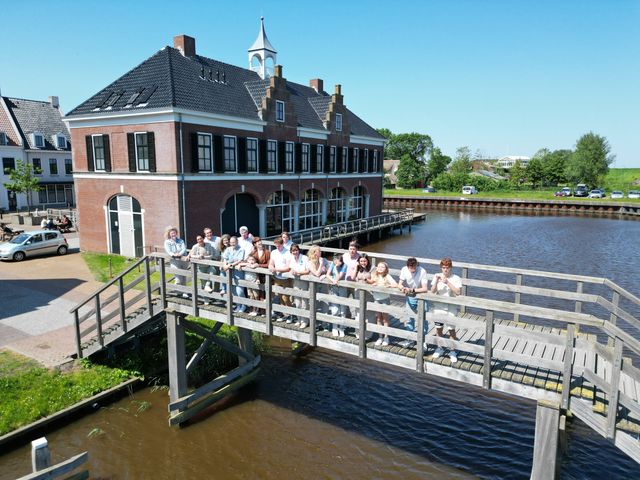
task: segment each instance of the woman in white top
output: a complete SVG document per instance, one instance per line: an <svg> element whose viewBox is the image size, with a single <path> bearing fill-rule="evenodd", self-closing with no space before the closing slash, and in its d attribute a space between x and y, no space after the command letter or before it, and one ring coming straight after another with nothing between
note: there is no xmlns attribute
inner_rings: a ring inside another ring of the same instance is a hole
<svg viewBox="0 0 640 480"><path fill-rule="evenodd" d="M299 244L293 243L290 248L290 273L294 276L293 287L294 289L308 291L308 282L301 280L300 276L309 274L308 260L306 255L301 254ZM306 298L295 296L294 301L296 308L304 310L308 310L308 303ZM303 317L298 317L298 321L296 321L296 325L303 329L308 326L307 320ZM289 323L289 319L287 319L287 323Z"/></svg>
<svg viewBox="0 0 640 480"><path fill-rule="evenodd" d="M460 277L452 273L452 260L449 258L444 258L440 261L441 273L434 275L432 279L431 292L439 296L446 297L454 297L461 294L462 285L462 281ZM434 302L433 309L433 314L446 315L455 317L458 310L456 305ZM449 334L449 338L453 340L457 340L455 329L452 325L447 325L447 329ZM443 338L443 323L439 322L435 322L436 328L436 335ZM433 355L434 359L444 355L444 349L439 345ZM449 356L452 363L457 363L457 352L454 350L450 350Z"/></svg>
<svg viewBox="0 0 640 480"><path fill-rule="evenodd" d="M383 288L397 288L397 283L394 278L390 275L388 265L384 262L379 262L367 283ZM376 291L372 293L375 303L386 305L390 305L390 294ZM385 327L389 327L389 320L388 313L382 312L376 312L376 320L378 325L384 325ZM380 335L375 344L379 346L389 346L389 335Z"/></svg>
<svg viewBox="0 0 640 480"><path fill-rule="evenodd" d="M168 227L165 231L165 237L164 248L165 252L171 257L170 262L171 266L176 269L182 269L186 268L185 262L181 259L187 253L185 243L181 238L180 240L178 231L176 227ZM186 278L182 275L175 275L175 283L178 285L182 285L186 284ZM187 294L183 292L183 296L187 296Z"/></svg>

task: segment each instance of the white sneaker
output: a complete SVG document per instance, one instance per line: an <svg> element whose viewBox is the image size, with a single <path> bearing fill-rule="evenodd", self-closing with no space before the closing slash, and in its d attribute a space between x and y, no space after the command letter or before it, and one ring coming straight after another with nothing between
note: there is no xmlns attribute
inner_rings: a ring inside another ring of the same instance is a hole
<svg viewBox="0 0 640 480"><path fill-rule="evenodd" d="M258 315L259 314L255 311L250 311L248 315L254 317Z"/></svg>
<svg viewBox="0 0 640 480"><path fill-rule="evenodd" d="M344 337L345 335L345 333L344 328L339 328L338 331L340 337Z"/></svg>
<svg viewBox="0 0 640 480"><path fill-rule="evenodd" d="M437 358L441 357L444 353L444 349L442 347L438 347L433 354L433 358Z"/></svg>
<svg viewBox="0 0 640 480"><path fill-rule="evenodd" d="M299 328L303 329L307 328L308 325L307 322L303 321L301 322L300 323Z"/></svg>
<svg viewBox="0 0 640 480"><path fill-rule="evenodd" d="M189 298L189 295L185 293L183 293L182 296L184 298Z"/></svg>
<svg viewBox="0 0 640 480"><path fill-rule="evenodd" d="M389 337L387 336L383 339L382 344L382 346L388 346L389 344Z"/></svg>
<svg viewBox="0 0 640 480"><path fill-rule="evenodd" d="M290 315L286 317L285 323L288 324L292 324L293 322L293 320L291 316Z"/></svg>
<svg viewBox="0 0 640 480"><path fill-rule="evenodd" d="M208 293L212 293L213 292L213 288L208 284L207 283L203 289L203 290Z"/></svg>
<svg viewBox="0 0 640 480"><path fill-rule="evenodd" d="M453 350L449 352L449 357L452 364L453 364L457 363L458 359L457 356L457 352L454 350Z"/></svg>
<svg viewBox="0 0 640 480"><path fill-rule="evenodd" d="M337 337L339 336L339 332L337 328L333 327L332 330L332 335L333 337Z"/></svg>
<svg viewBox="0 0 640 480"><path fill-rule="evenodd" d="M207 300L205 300L204 303L204 305L210 305L210 302Z"/></svg>
<svg viewBox="0 0 640 480"><path fill-rule="evenodd" d="M380 337L376 340L375 345L378 346L382 345L383 341Z"/></svg>

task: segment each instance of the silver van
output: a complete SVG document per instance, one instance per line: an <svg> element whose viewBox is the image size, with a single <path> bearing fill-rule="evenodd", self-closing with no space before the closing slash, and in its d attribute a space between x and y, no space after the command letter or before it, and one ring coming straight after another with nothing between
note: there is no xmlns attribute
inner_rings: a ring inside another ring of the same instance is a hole
<svg viewBox="0 0 640 480"><path fill-rule="evenodd" d="M0 243L0 259L7 260L21 261L28 257L51 254L65 255L68 251L68 244L66 239L59 231L49 230L37 230L26 232L19 235L8 242Z"/></svg>

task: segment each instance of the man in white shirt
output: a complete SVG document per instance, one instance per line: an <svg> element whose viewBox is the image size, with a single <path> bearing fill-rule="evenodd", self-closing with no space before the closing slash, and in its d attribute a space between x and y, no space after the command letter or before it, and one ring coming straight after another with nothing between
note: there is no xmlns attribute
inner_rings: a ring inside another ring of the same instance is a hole
<svg viewBox="0 0 640 480"><path fill-rule="evenodd" d="M443 258L440 263L442 273L433 275L431 292L443 297L454 297L460 295L462 287L462 281L460 277L452 273L452 260L449 258ZM433 309L433 314L446 315L453 317L457 316L458 308L456 305L434 302ZM449 334L449 338L453 340L457 340L455 329L452 325L447 325L447 329ZM436 328L436 333L438 337L443 337L443 323L439 322L435 322ZM457 353L455 349L449 351L449 356L452 363L457 363ZM444 354L444 349L439 345L433 355L434 358L438 358Z"/></svg>
<svg viewBox="0 0 640 480"><path fill-rule="evenodd" d="M249 232L247 226L241 226L239 229L240 237L238 237L238 245L243 249L245 253L244 257L245 261L251 254L254 248L253 243L253 236Z"/></svg>
<svg viewBox="0 0 640 480"><path fill-rule="evenodd" d="M269 270L273 273L273 283L278 286L288 288L292 288L293 280L290 278L285 278L284 273L290 272L290 253L284 249L283 240L281 237L277 237L274 241L276 249L270 252ZM292 305L290 296L286 294L278 294L279 302L282 305L290 307ZM282 321L285 319L283 315L278 312L274 312L273 317L278 321Z"/></svg>
<svg viewBox="0 0 640 480"><path fill-rule="evenodd" d="M221 259L220 244L220 237L214 235L211 228L207 227L203 231L205 236L204 240L208 254L211 256L210 260L218 261ZM217 285L210 281L207 281L204 288L205 292L210 293L217 289ZM208 273L212 275L219 275L219 269L215 266L211 266Z"/></svg>
<svg viewBox="0 0 640 480"><path fill-rule="evenodd" d="M405 329L411 331L416 331L415 320L417 313L418 305L418 301L415 295L419 293L423 293L428 291L428 284L427 273L425 269L418 265L418 260L414 257L407 258L406 266L401 269L398 283L398 287L406 296L406 307L409 318L405 325ZM400 344L407 348L412 348L415 343L409 340L405 340ZM425 320L424 325L424 332L427 333L427 323ZM425 300L425 311L428 310L428 304Z"/></svg>
<svg viewBox="0 0 640 480"><path fill-rule="evenodd" d="M282 231L281 236L281 237L283 241L283 246L286 251L290 251L290 248L293 243L287 231Z"/></svg>

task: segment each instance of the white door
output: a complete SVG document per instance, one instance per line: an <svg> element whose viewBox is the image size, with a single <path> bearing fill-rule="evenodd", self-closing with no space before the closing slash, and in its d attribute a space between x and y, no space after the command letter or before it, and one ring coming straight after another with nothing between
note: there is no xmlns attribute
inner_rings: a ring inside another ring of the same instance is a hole
<svg viewBox="0 0 640 480"><path fill-rule="evenodd" d="M134 228L133 218L132 197L122 195L117 197L118 205L118 225L120 245L120 254L129 257L135 257L136 255L135 249Z"/></svg>

